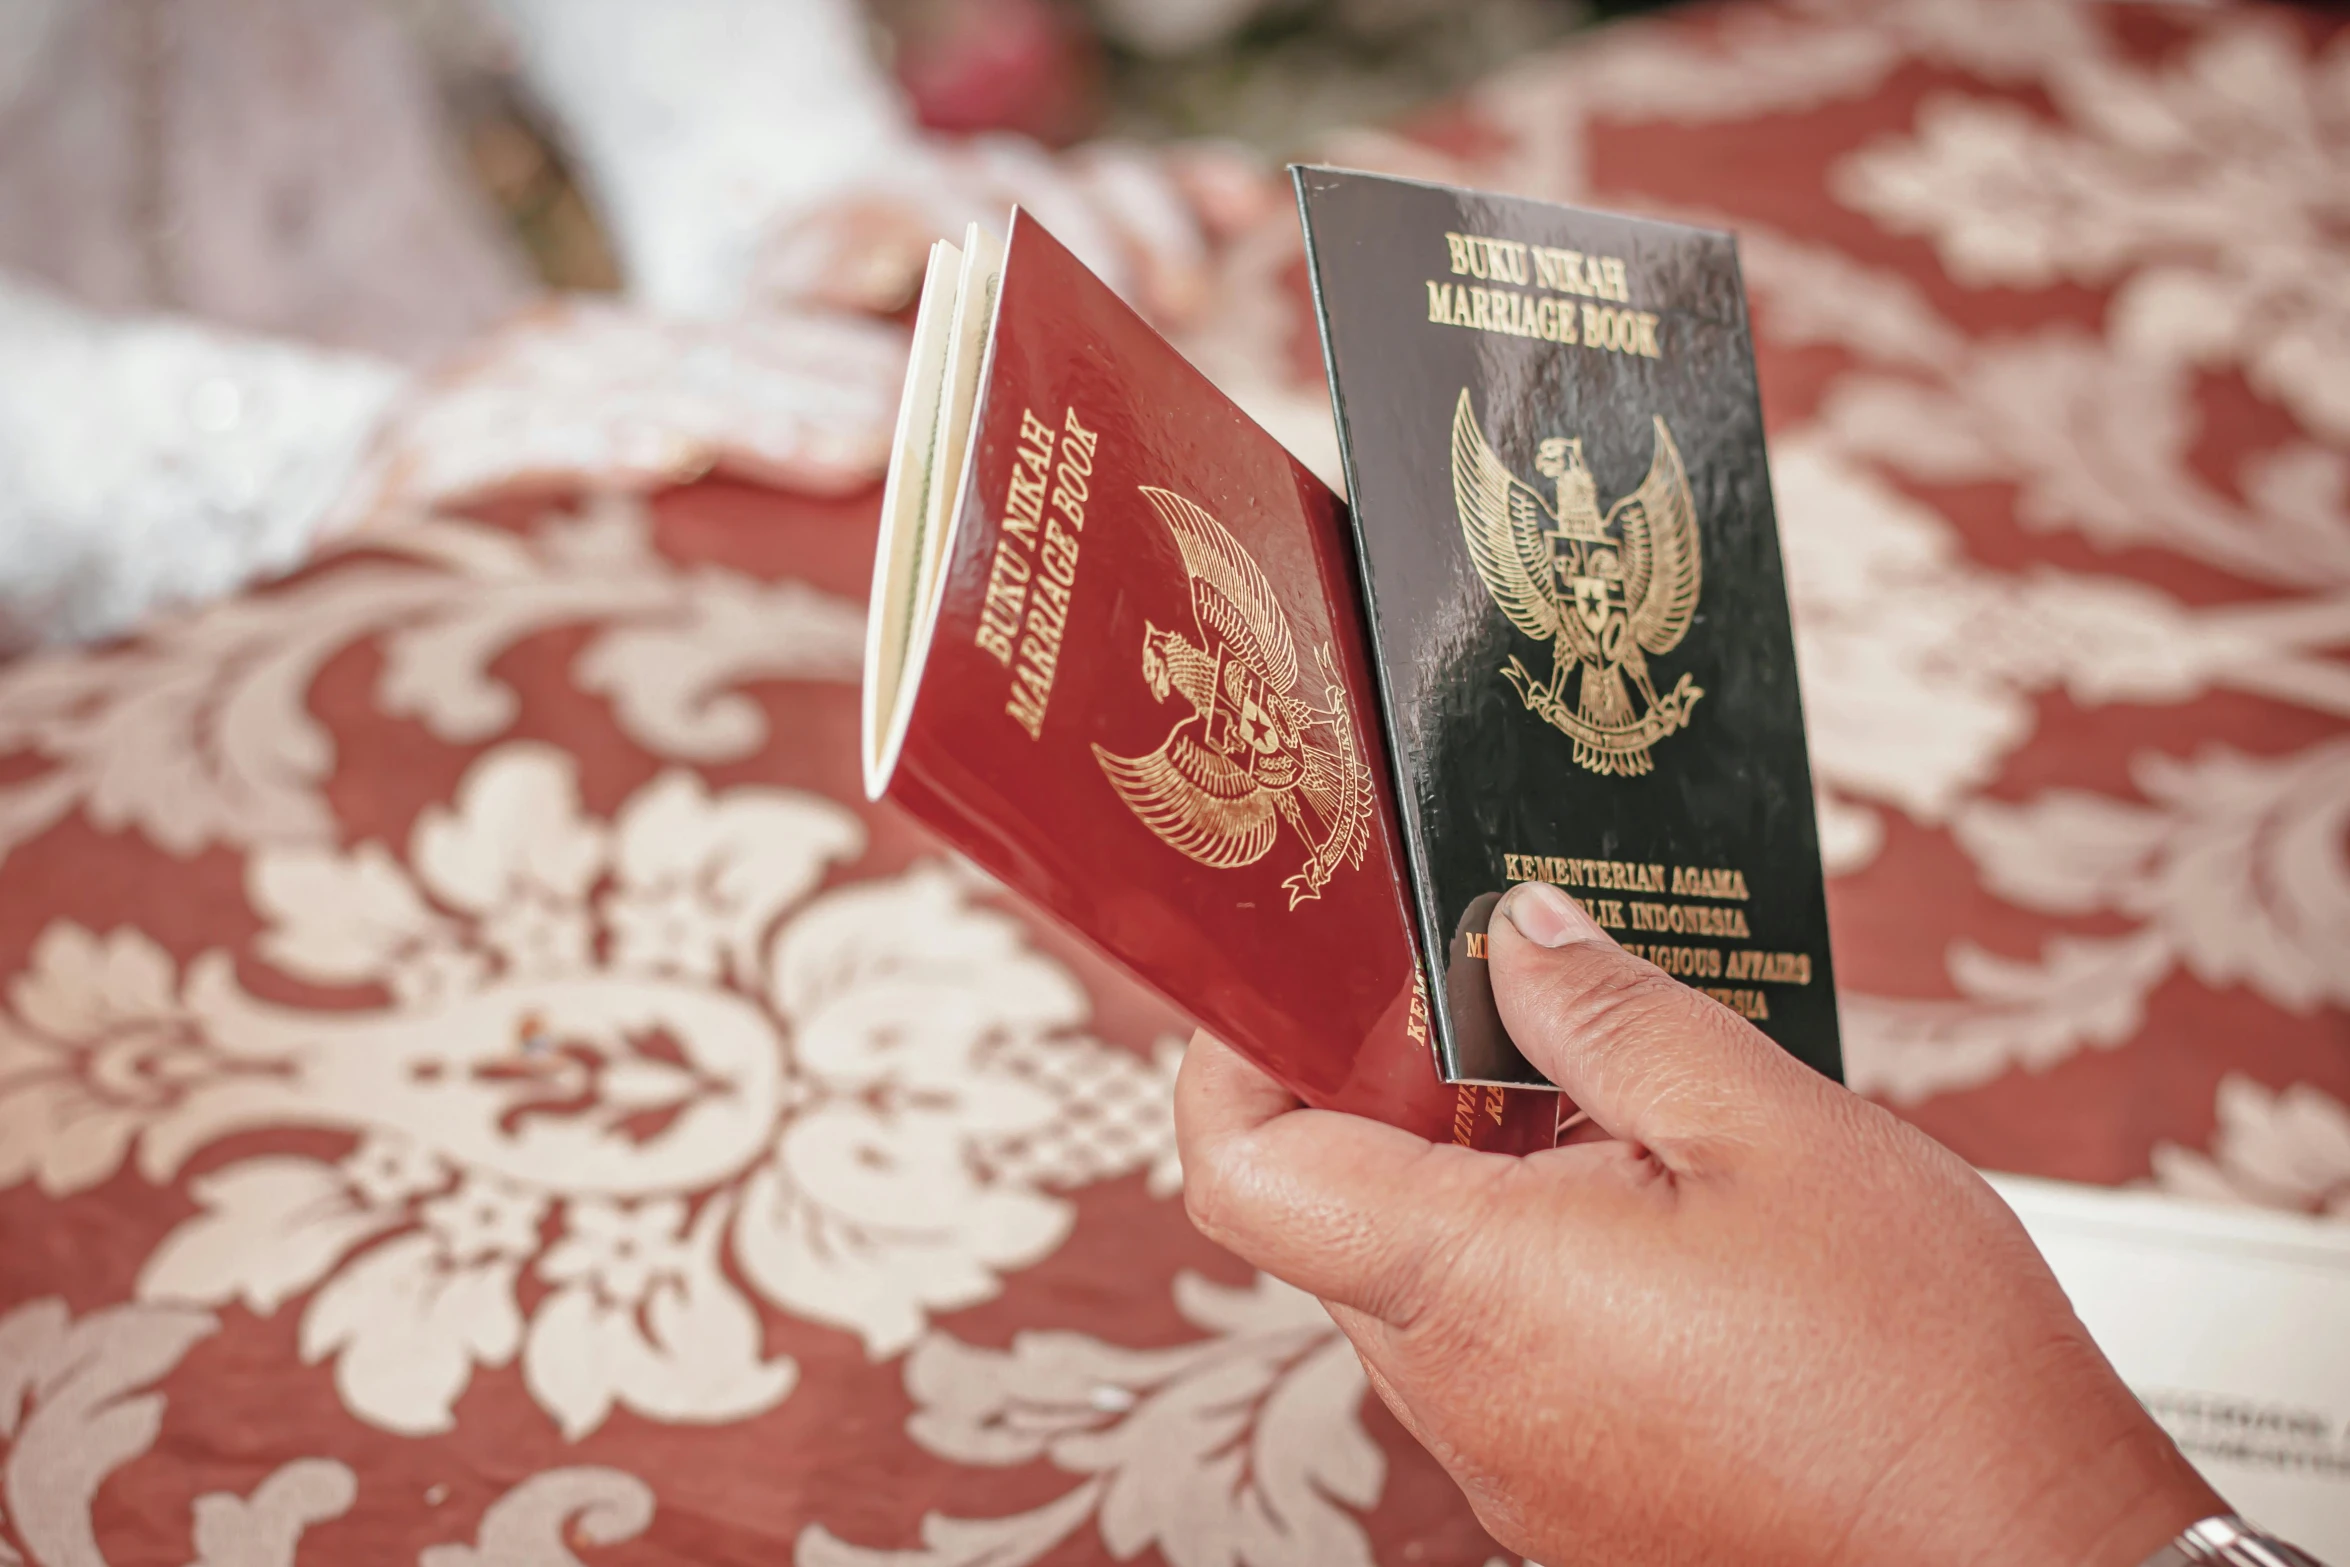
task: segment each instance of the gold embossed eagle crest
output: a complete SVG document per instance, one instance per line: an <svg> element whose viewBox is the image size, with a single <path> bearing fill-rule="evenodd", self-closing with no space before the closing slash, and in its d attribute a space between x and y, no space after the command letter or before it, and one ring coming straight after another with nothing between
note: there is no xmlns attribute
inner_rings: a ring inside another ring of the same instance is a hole
<svg viewBox="0 0 2350 1567"><path fill-rule="evenodd" d="M1602 515L1579 440L1548 438L1537 449L1537 470L1556 481L1556 504L1510 470L1485 439L1464 388L1452 426L1452 473L1460 521L1472 561L1495 603L1530 639L1554 642L1552 675L1543 683L1513 654L1503 671L1526 705L1572 739L1575 762L1601 774L1636 775L1651 771L1650 747L1687 724L1702 691L1687 673L1661 697L1652 681L1646 658L1674 650L1692 623L1701 585L1700 538L1691 490L1676 446L1662 417L1654 417L1654 456L1644 483Z"/></svg>
<svg viewBox="0 0 2350 1567"><path fill-rule="evenodd" d="M1285 822L1304 844L1305 863L1284 881L1291 909L1320 893L1339 867L1360 868L1366 849L1373 788L1331 649L1326 642L1314 648L1319 702L1307 696L1291 626L1266 576L1236 538L1210 514L1182 496L1147 486L1141 490L1178 548L1188 576L1197 640L1146 622L1141 657L1142 676L1155 701L1179 697L1190 707L1156 750L1137 758L1117 755L1096 744L1093 751L1110 784L1137 818L1164 843L1206 866L1223 869L1253 864L1274 848Z"/></svg>

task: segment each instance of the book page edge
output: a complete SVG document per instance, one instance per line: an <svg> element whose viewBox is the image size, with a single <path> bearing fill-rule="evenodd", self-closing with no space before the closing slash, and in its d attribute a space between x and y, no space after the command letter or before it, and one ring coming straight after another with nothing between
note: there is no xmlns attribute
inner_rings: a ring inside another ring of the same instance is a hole
<svg viewBox="0 0 2350 1567"><path fill-rule="evenodd" d="M933 453L934 483L930 495L930 524L926 529L896 716L882 752L872 798L880 798L902 752L943 605L950 562L958 541L965 496L977 458L976 434L983 410L984 384L991 360L1007 248L974 222L967 231L964 267L942 384L939 437Z"/></svg>
<svg viewBox="0 0 2350 1567"><path fill-rule="evenodd" d="M961 254L954 245L940 240L932 246L917 312L883 491L868 609L861 689L861 762L867 799L880 800L902 743L911 681L915 602L939 417L951 335L960 301Z"/></svg>

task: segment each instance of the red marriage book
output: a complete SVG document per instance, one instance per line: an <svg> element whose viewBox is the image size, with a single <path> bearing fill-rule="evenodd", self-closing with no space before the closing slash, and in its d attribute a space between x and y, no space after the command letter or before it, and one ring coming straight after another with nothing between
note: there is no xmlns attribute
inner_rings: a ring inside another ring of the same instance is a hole
<svg viewBox="0 0 2350 1567"><path fill-rule="evenodd" d="M1016 211L1003 246L974 226L963 247L937 246L920 306L884 509L867 646L863 754L868 794L894 802L1316 1105L1369 1115L1431 1138L1516 1153L1552 1145L1562 1099L1554 1093L1443 1083L1436 1067L1343 502L1216 389L1031 217Z"/></svg>

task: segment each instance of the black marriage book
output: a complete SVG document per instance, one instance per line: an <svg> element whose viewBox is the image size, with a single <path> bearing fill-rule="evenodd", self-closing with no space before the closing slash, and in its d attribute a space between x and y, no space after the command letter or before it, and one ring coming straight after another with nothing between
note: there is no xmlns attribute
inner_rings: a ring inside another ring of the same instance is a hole
<svg viewBox="0 0 2350 1567"><path fill-rule="evenodd" d="M1562 885L1629 949L1732 1008L1820 1072L1841 1076L1840 1045L1814 807L1749 329L1733 239L1726 234L1397 179L1301 166L1297 182L1422 936L1432 964L1441 1062L1453 1082L1542 1083L1499 1025L1484 964L1484 926L1502 889L1529 878Z"/></svg>

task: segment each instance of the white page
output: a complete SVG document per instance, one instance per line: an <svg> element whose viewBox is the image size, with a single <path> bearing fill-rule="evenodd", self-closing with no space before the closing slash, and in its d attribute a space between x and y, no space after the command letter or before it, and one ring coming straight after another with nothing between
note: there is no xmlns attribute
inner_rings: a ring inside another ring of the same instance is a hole
<svg viewBox="0 0 2350 1567"><path fill-rule="evenodd" d="M916 595L916 656L927 642L928 620L934 615L942 586L940 578L959 502L975 414L980 373L987 351L1004 260L1003 245L976 222L968 226L961 255L956 311L949 333L932 460L932 479Z"/></svg>
<svg viewBox="0 0 2350 1567"><path fill-rule="evenodd" d="M902 738L906 660L916 614L936 477L935 462L963 256L955 246L942 241L933 244L915 323L885 486L866 630L862 732L864 777L868 795L875 797L894 760L896 739Z"/></svg>
<svg viewBox="0 0 2350 1567"><path fill-rule="evenodd" d="M2021 1217L2099 1346L2213 1485L2244 1517L2331 1562L2350 1562L2350 1225L2280 1214L2182 1203L2158 1196L1996 1175L1992 1182Z"/></svg>

